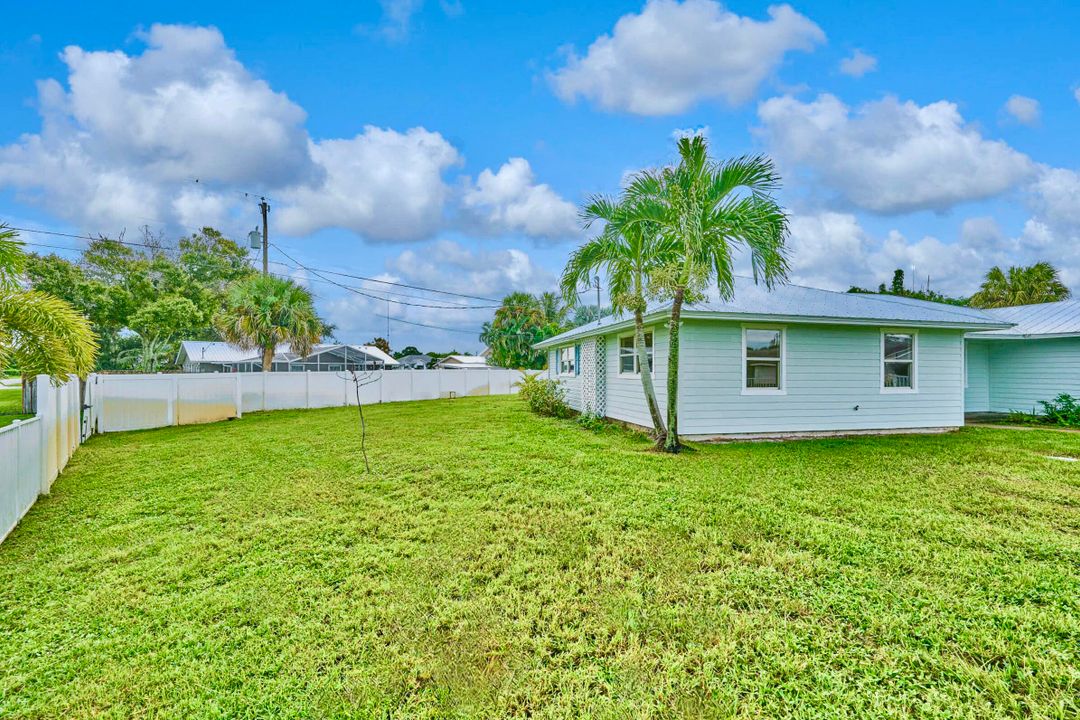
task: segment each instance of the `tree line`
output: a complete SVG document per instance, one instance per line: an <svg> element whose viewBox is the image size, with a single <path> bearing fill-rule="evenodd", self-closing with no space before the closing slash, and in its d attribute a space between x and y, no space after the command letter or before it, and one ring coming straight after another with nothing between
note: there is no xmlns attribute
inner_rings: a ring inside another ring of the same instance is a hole
<svg viewBox="0 0 1080 720"><path fill-rule="evenodd" d="M992 267L986 274L977 292L969 297L953 297L932 291L929 287L921 289L906 286L904 270L896 269L890 284L881 283L876 291L853 286L847 292L892 295L943 303L987 309L1062 301L1071 297L1071 290L1061 281L1059 272L1050 262L1041 261L1029 266L1011 266L1004 270L997 266Z"/></svg>

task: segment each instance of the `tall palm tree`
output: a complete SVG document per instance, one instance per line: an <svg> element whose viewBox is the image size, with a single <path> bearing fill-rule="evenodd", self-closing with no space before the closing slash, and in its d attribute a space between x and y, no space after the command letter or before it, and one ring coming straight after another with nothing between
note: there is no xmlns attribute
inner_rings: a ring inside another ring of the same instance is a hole
<svg viewBox="0 0 1080 720"><path fill-rule="evenodd" d="M554 293L545 293L539 297L525 292L514 292L504 297L492 320L484 324L479 338L492 350L492 360L495 365L503 367L539 369L544 365L544 353L536 351L532 346L536 343L563 330L567 311Z"/></svg>
<svg viewBox="0 0 1080 720"><path fill-rule="evenodd" d="M65 381L71 373L84 377L92 370L97 352L97 337L92 330L89 320L68 303L48 293L22 289L19 282L26 260L15 232L0 224L0 369L15 365L19 368L25 382L39 374L49 375L56 382Z"/></svg>
<svg viewBox="0 0 1080 720"><path fill-rule="evenodd" d="M603 271L607 276L612 307L616 311L631 310L635 325L634 342L643 390L658 446L664 446L666 431L652 379L652 370L646 349L643 317L646 305L645 295L649 272L670 260L671 243L665 243L656 231L657 227L642 214L643 207L625 195L618 199L599 196L592 198L581 211L587 229L599 221L605 224L600 234L576 250L571 256L562 274L561 287L565 299L575 298L578 288L587 283L594 274Z"/></svg>
<svg viewBox="0 0 1080 720"><path fill-rule="evenodd" d="M683 304L699 298L713 280L721 300L733 298L735 278L731 251L742 248L749 253L755 283L761 281L769 288L786 281L788 269L785 244L788 233L787 215L771 194L779 189L780 179L770 158L763 156L746 156L717 163L709 158L704 137L681 138L678 144L680 160L677 166L638 173L628 187L627 194L641 204L641 220L656 223L661 237L675 245L676 259L651 272L650 285L671 298L667 387L667 432L664 449L669 452L679 451L678 420L679 331Z"/></svg>
<svg viewBox="0 0 1080 720"><path fill-rule="evenodd" d="M267 275L262 275L234 282L227 288L223 310L215 317L214 326L225 340L247 350L261 349L262 353L262 371L271 371L275 348L282 343L289 343L291 350L302 356L310 354L312 348L323 337L325 326L315 311L311 293L290 280Z"/></svg>
<svg viewBox="0 0 1080 720"><path fill-rule="evenodd" d="M1048 262L1042 261L1027 267L1017 266L1009 267L1007 272L996 266L987 273L979 291L971 297L970 304L975 307L984 308L995 308L1019 305L1046 303L1067 299L1071 296L1070 290L1060 281L1057 269Z"/></svg>

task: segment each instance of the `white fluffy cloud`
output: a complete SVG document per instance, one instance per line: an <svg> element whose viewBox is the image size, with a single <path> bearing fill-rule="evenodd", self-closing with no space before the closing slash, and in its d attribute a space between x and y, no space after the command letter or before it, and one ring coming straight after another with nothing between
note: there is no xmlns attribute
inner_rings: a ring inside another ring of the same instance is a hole
<svg viewBox="0 0 1080 720"><path fill-rule="evenodd" d="M555 239L571 237L580 233L576 206L559 196L549 185L536 183L533 172L527 160L516 156L501 166L498 171L484 169L475 181L467 186L462 199L462 205L468 216L491 233L516 233L539 239Z"/></svg>
<svg viewBox="0 0 1080 720"><path fill-rule="evenodd" d="M913 241L894 229L882 237L870 236L851 213L823 212L792 217L790 241L792 280L797 283L843 291L852 285L874 288L881 282L889 283L894 270L899 267L909 274L914 267L916 286L924 286L928 275L933 290L954 294L970 294L976 289L986 271L993 265L1007 266L1027 264L1048 259L1059 268L1067 284L1080 284L1080 250L1077 233L1062 226L1054 227L1038 217L1029 219L1015 236L1005 233L994 219L989 217L968 218L962 223L958 237L943 240L931 235Z"/></svg>
<svg viewBox="0 0 1080 720"><path fill-rule="evenodd" d="M854 49L852 55L842 60L839 67L841 73L849 76L859 78L870 72L876 71L878 62L877 58L864 52L860 49Z"/></svg>
<svg viewBox="0 0 1080 720"><path fill-rule="evenodd" d="M824 93L808 103L789 96L772 98L760 104L758 114L762 124L758 132L784 167L808 175L807 180L824 185L850 205L880 213L901 213L920 210L943 210L959 203L996 196L1014 188L1033 177L1036 165L1026 156L1000 141L985 139L978 129L966 123L955 104L941 100L924 106L890 97L860 106L854 111L834 96Z"/></svg>
<svg viewBox="0 0 1080 720"><path fill-rule="evenodd" d="M279 215L281 227L289 235L304 235L326 227L343 227L376 241L410 241L432 236L443 224L443 209L450 190L442 178L446 170L461 162L458 151L438 133L415 127L405 133L369 126L362 133L350 139L334 139L312 142L310 148L312 158L324 171L324 180L318 184L297 186L282 193L287 203Z"/></svg>
<svg viewBox="0 0 1080 720"><path fill-rule="evenodd" d="M311 139L305 129L305 110L244 68L216 28L156 25L140 37L147 47L139 54L68 47L61 56L68 70L67 87L52 79L39 83L40 130L0 148L0 188L12 188L22 197L89 231L111 233L147 223L174 231L211 224L232 232L248 229L255 209L234 190L266 192L271 196L274 230L300 236L326 227L346 228L372 241L403 242L426 239L451 226L454 204L461 199L453 172L463 162L459 151L438 133L419 127L404 131L369 126L353 138ZM518 159L490 178L491 192L477 187L468 211L487 212L487 232L539 235L565 231L567 204L549 186L535 182L526 161ZM487 196L501 188L515 195Z"/></svg>
<svg viewBox="0 0 1080 720"><path fill-rule="evenodd" d="M68 91L53 79L38 83L42 132L23 135L17 143L0 148L0 183L38 199L59 216L97 224L169 213L172 200L195 178L234 184L295 182L317 177L320 171L308 154L304 110L244 70L215 28L155 25L142 37L148 47L139 57L118 52L88 52L72 45L61 54L68 71Z"/></svg>
<svg viewBox="0 0 1080 720"><path fill-rule="evenodd" d="M738 16L713 0L649 0L640 12L621 16L610 35L602 35L591 44L583 57L569 50L565 66L550 74L549 79L559 97L570 102L580 96L606 109L645 115L662 115L683 112L701 100L720 99L734 106L751 100L760 85L775 71L790 50L808 51L826 39L824 33L816 24L787 5L770 6L767 21Z"/></svg>
<svg viewBox="0 0 1080 720"><path fill-rule="evenodd" d="M1015 122L1029 126L1037 124L1040 119L1041 113L1040 103L1036 100L1029 97L1018 95L1013 95L1006 102L1003 109Z"/></svg>

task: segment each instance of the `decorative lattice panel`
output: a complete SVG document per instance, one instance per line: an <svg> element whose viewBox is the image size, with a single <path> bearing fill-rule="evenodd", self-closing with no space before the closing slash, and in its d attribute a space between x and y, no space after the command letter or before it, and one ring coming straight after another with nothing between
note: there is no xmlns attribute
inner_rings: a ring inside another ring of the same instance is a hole
<svg viewBox="0 0 1080 720"><path fill-rule="evenodd" d="M596 405L596 385L597 377L595 355L597 344L595 340L585 340L580 347L580 377L581 409L583 413L594 413Z"/></svg>
<svg viewBox="0 0 1080 720"><path fill-rule="evenodd" d="M606 338L600 337L594 341L594 361L593 365L595 378L594 387L594 412L601 417L605 416L606 404L606 379L607 375L606 358Z"/></svg>

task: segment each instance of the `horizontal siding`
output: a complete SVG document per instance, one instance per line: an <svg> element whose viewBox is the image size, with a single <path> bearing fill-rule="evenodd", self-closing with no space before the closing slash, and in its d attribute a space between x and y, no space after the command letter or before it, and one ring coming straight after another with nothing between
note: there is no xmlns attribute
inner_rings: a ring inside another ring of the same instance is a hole
<svg viewBox="0 0 1080 720"><path fill-rule="evenodd" d="M989 357L989 404L992 411L999 412L1040 410L1039 401L1050 400L1061 393L1067 393L1080 398L1080 338L1061 338L1060 339L981 341L976 344L986 344Z"/></svg>
<svg viewBox="0 0 1080 720"><path fill-rule="evenodd" d="M985 341L965 341L965 366L966 376L965 399L965 412L985 412L990 411L990 375L988 345Z"/></svg>
<svg viewBox="0 0 1080 720"><path fill-rule="evenodd" d="M917 393L881 393L880 330L872 327L806 325L786 325L786 395L742 395L742 325L738 323L689 320L683 323L680 365L680 432L688 435L907 428L962 425L964 408L962 332L924 329L919 331ZM639 378L618 377L617 337L608 336L608 416L648 426L649 420ZM657 331L655 382L662 404L665 400L667 340L664 330Z"/></svg>
<svg viewBox="0 0 1080 720"><path fill-rule="evenodd" d="M652 422L648 410L640 377L635 375L619 375L618 335L611 335L606 338L606 415L612 418L651 428ZM650 328L654 334L654 363L653 381L661 408L665 407L666 402L667 332L665 327Z"/></svg>
<svg viewBox="0 0 1080 720"><path fill-rule="evenodd" d="M558 358L557 351L566 345L548 352L548 376L558 381L565 391L565 400L568 406L577 411L582 411L583 406L582 399L580 370L576 376L565 376L559 374Z"/></svg>

